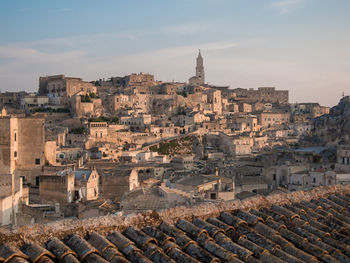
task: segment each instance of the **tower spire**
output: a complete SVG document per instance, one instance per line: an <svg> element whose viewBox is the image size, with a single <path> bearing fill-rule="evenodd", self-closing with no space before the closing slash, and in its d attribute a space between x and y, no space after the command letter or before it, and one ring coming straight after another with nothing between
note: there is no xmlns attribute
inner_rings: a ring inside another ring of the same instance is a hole
<svg viewBox="0 0 350 263"><path fill-rule="evenodd" d="M201 84L204 84L205 80L204 68L203 63L203 59L201 54L201 50L199 48L199 52L196 62L197 62L196 65L196 77L200 80Z"/></svg>

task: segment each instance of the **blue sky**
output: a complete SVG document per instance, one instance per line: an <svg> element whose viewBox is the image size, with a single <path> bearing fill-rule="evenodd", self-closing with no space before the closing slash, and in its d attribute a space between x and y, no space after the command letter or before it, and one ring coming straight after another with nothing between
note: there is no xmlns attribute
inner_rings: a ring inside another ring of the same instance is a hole
<svg viewBox="0 0 350 263"><path fill-rule="evenodd" d="M89 80L129 74L133 72L148 72L154 74L156 79L168 81L185 81L194 74L194 65L198 50L202 49L207 83L221 85L229 85L233 88L256 88L262 86L275 86L279 89L289 89L291 102L319 102L324 105L335 105L343 93L350 95L350 1L346 0L171 0L45 0L2 0L0 12L0 91L15 91L22 90L33 91L37 90L39 76L61 73Z"/></svg>

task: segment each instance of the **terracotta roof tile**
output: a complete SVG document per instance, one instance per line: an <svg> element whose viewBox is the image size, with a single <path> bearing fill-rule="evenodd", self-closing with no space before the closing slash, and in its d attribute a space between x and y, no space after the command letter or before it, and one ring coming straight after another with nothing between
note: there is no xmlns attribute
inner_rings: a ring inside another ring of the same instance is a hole
<svg viewBox="0 0 350 263"><path fill-rule="evenodd" d="M124 263L133 262L150 263L148 262L164 263L185 262L194 263L205 262L209 263L218 262L280 263L287 262L299 263L304 262L350 262L350 218L349 209L350 199L348 195L333 194L328 197L285 204L276 204L264 207L251 209L241 209L217 213L216 216L182 218L175 221L163 221L148 225L144 225L140 228L130 225L122 231L110 230L103 233L99 233L92 231L82 232L57 238L52 236L42 244L31 241L22 240L16 243L6 242L0 245L0 262L13 263L38 262L61 262L65 263L90 262L120 262Z"/></svg>

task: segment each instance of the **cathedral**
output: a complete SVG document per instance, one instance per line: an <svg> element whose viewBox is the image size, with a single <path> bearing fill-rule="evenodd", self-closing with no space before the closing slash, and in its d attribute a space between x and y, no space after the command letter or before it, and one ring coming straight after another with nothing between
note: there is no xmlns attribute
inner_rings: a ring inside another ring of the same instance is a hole
<svg viewBox="0 0 350 263"><path fill-rule="evenodd" d="M199 52L198 56L196 60L196 75L190 78L189 80L189 84L193 86L197 86L202 85L205 83L205 76L203 62L203 58L201 54L200 49Z"/></svg>

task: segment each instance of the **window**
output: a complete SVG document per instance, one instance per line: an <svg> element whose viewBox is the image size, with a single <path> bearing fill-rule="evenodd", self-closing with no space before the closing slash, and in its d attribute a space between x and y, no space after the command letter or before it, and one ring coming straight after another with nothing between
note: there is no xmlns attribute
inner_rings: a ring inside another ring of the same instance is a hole
<svg viewBox="0 0 350 263"><path fill-rule="evenodd" d="M14 152L14 156L16 159L17 155L17 151Z"/></svg>
<svg viewBox="0 0 350 263"><path fill-rule="evenodd" d="M40 165L40 158L36 158L35 160L35 164L38 165Z"/></svg>
<svg viewBox="0 0 350 263"><path fill-rule="evenodd" d="M14 136L14 140L16 143L17 137L17 135L15 131Z"/></svg>

